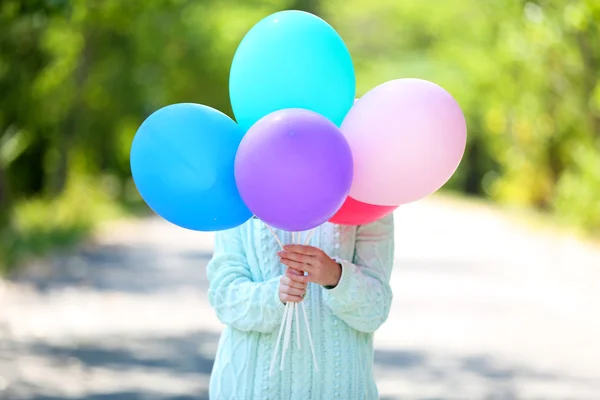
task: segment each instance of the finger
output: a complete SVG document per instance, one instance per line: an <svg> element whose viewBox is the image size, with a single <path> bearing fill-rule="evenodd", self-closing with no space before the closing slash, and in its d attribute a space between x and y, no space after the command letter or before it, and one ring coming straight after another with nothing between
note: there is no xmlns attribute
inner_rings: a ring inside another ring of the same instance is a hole
<svg viewBox="0 0 600 400"><path fill-rule="evenodd" d="M297 296L295 296L284 293L280 293L280 298L283 302L287 303L288 302L294 302L298 303L304 300L302 299L304 298Z"/></svg>
<svg viewBox="0 0 600 400"><path fill-rule="evenodd" d="M288 267L287 269L288 275L295 275L300 276L304 275L304 272L302 270L298 270L293 268Z"/></svg>
<svg viewBox="0 0 600 400"><path fill-rule="evenodd" d="M297 282L302 284L305 286L308 281L308 277L303 275L288 275L289 279L295 282Z"/></svg>
<svg viewBox="0 0 600 400"><path fill-rule="evenodd" d="M292 245L285 245L284 248L285 251L290 252L302 254L309 256L314 256L312 257L319 255L322 251L319 249L315 247L295 244L290 244Z"/></svg>
<svg viewBox="0 0 600 400"><path fill-rule="evenodd" d="M280 262L285 265L293 269L304 272L305 271L309 271L313 270L313 267L307 264L299 263L299 262L287 259L280 259Z"/></svg>
<svg viewBox="0 0 600 400"><path fill-rule="evenodd" d="M286 285L287 286L296 288L301 290L305 290L307 286L303 283L299 281L294 280L290 277L284 275L280 281L282 285Z"/></svg>
<svg viewBox="0 0 600 400"><path fill-rule="evenodd" d="M286 294L300 297L305 293L305 289L300 289L282 284L281 284L280 288L280 292L282 293L286 293Z"/></svg>
<svg viewBox="0 0 600 400"><path fill-rule="evenodd" d="M315 256L311 256L299 253L290 252L286 251L281 251L277 253L280 258L288 259L302 263L308 264L315 261Z"/></svg>

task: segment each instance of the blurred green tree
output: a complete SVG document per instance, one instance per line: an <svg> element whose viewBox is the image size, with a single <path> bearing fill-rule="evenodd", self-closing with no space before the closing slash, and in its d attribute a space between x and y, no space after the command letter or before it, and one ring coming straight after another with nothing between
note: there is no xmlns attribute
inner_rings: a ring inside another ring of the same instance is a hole
<svg viewBox="0 0 600 400"><path fill-rule="evenodd" d="M39 207L54 207L66 198L72 199L74 195L63 195L70 185L92 181L87 189L72 189L80 195L79 203L93 203L93 188L100 188L101 194L115 200L131 199L139 200L130 176L129 149L137 127L150 113L163 106L178 102L203 103L231 114L227 85L230 63L237 45L247 30L262 17L280 9L297 8L317 12L317 0L289 1L198 1L182 0L128 1L6 0L0 3L0 161L0 260L27 226L42 231L44 224L61 229L61 225L72 224L74 229L79 230L78 218L88 218L84 209L62 219L51 213L32 212L32 207L25 203L32 199L49 199ZM15 209L20 203L31 214L53 219L32 224Z"/></svg>
<svg viewBox="0 0 600 400"><path fill-rule="evenodd" d="M39 231L45 223L58 228L83 217L87 225L94 195L113 200L138 200L129 172L129 148L138 125L153 111L172 102L194 102L206 104L231 114L227 87L229 67L237 45L247 30L262 17L283 9L300 9L321 15L338 30L350 48L356 66L359 95L385 81L401 77L419 77L437 82L454 94L466 113L469 130L468 150L463 163L448 187L462 192L489 197L495 200L549 210L576 224L594 229L600 228L600 86L597 81L600 71L600 3L595 0L535 1L513 0L453 0L436 2L383 0L368 2L360 0L199 0L98 0L3 0L0 4L0 252L23 233L24 225ZM60 213L37 214L27 202L36 199L51 210L69 198L74 215L59 218ZM41 219L37 224L23 222L26 213Z"/></svg>
<svg viewBox="0 0 600 400"><path fill-rule="evenodd" d="M359 0L329 1L325 11L349 44L357 66L360 94L382 82L400 77L418 77L434 81L448 89L462 106L468 120L469 142L465 160L448 186L460 191L485 196L503 202L551 210L573 222L592 228L600 227L600 87L598 81L600 70L600 2L593 0L572 0L561 2L512 0L424 2L418 0L365 2Z"/></svg>

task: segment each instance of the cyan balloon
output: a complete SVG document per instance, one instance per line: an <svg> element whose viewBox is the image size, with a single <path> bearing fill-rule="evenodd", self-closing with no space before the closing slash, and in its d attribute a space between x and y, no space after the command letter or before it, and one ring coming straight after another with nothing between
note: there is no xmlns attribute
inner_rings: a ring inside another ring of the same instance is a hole
<svg viewBox="0 0 600 400"><path fill-rule="evenodd" d="M130 161L133 178L139 192L146 203L158 214L168 221L184 228L201 231L214 231L232 228L241 224L253 216L241 198L235 183L234 172L235 155L244 133L236 123L223 113L204 105L184 103L171 105L158 110L148 117L138 129L131 148Z"/></svg>
<svg viewBox="0 0 600 400"><path fill-rule="evenodd" d="M342 39L332 27L317 16L301 11L282 11L269 16L259 22L246 34L235 53L230 72L230 97L234 114L238 123L245 131L261 118L275 111L290 108L303 108L319 113L327 118L339 127L354 102L356 86L356 80L351 56Z"/></svg>

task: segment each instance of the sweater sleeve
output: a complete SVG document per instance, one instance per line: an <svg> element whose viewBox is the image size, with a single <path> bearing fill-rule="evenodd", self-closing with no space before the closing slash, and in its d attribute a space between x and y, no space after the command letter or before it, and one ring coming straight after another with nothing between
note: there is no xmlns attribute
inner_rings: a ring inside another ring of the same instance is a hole
<svg viewBox="0 0 600 400"><path fill-rule="evenodd" d="M351 327L362 332L372 333L378 329L387 319L391 305L392 297L392 292L389 282L393 265L394 245L394 228L393 215L391 214L378 221L357 228L354 257L353 262L341 260L342 274L338 285L332 289L325 289L324 301L336 315Z"/></svg>
<svg viewBox="0 0 600 400"><path fill-rule="evenodd" d="M267 333L275 331L279 326L283 317L284 306L279 298L279 276L263 282L255 281L247 262L241 236L241 227L233 229L216 233L214 254L207 268L209 284L208 298L220 321L226 325L242 331L253 331Z"/></svg>

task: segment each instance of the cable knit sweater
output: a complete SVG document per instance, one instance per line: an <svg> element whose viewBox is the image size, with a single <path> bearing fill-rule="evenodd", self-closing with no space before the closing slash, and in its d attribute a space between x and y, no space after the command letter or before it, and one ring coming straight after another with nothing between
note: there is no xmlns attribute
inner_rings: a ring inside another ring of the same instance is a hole
<svg viewBox="0 0 600 400"><path fill-rule="evenodd" d="M276 254L279 248L265 224L254 218L238 228L217 233L214 255L208 266L209 290L209 301L226 328L220 339L217 354L210 381L210 400L371 400L379 398L372 371L373 355L373 334L388 316L392 298L389 282L393 261L394 243L393 219L391 215L371 224L357 227L324 224L316 230L310 244L323 250L331 257L342 260L342 277L335 288L327 289L315 284L309 284L304 302L310 323L319 371L315 371L304 323L300 324L301 338L301 349L297 348L294 324L283 372L279 372L280 350L275 371L269 377L269 369L284 309L278 295L279 281L284 269ZM291 243L291 233L276 231L283 243Z"/></svg>

